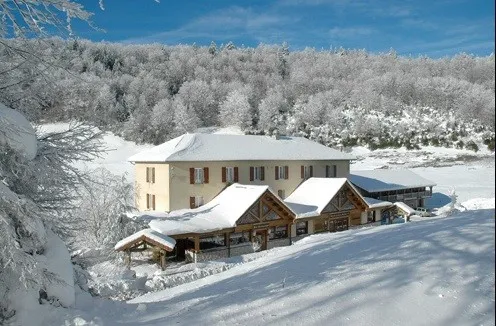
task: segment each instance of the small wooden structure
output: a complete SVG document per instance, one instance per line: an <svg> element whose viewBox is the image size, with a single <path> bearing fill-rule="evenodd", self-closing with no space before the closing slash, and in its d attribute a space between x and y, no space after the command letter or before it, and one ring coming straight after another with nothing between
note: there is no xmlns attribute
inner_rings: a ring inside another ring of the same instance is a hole
<svg viewBox="0 0 496 326"><path fill-rule="evenodd" d="M126 253L126 263L130 268L131 258L131 252L140 252L154 248L159 249L160 259L160 265L162 269L165 269L166 263L166 252L172 252L177 242L172 238L151 229L144 229L120 241L116 244L114 249L117 251L122 251Z"/></svg>

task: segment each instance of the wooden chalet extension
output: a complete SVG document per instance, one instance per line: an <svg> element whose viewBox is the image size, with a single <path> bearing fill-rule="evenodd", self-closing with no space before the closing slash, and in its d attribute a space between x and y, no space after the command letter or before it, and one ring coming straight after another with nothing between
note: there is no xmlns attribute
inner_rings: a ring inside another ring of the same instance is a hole
<svg viewBox="0 0 496 326"><path fill-rule="evenodd" d="M291 244L291 227L296 215L279 197L272 192L268 186L258 186L234 184L228 187L209 203L197 208L174 211L161 218L151 220L150 227L158 232L168 235L176 240L176 254L180 257L186 257L186 251L193 251L197 253L222 251L221 256L229 257L233 254L238 255L244 253L253 252L253 242L257 245L259 250L266 250L272 241L283 239L287 244Z"/></svg>
<svg viewBox="0 0 496 326"><path fill-rule="evenodd" d="M284 202L296 213L296 229L302 229L305 222L310 234L324 231L333 232L345 230L350 226L361 224L361 217L367 211L368 206L364 199L346 178L310 178L300 185ZM302 234L300 231L296 234Z"/></svg>

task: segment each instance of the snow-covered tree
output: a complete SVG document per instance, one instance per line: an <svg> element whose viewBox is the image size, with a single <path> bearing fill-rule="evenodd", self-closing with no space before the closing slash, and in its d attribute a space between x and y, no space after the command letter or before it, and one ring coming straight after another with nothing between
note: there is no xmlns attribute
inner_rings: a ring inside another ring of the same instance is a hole
<svg viewBox="0 0 496 326"><path fill-rule="evenodd" d="M225 100L221 103L220 108L220 117L223 124L227 126L232 125L240 127L242 129L246 129L252 126L252 120L251 107L249 102L246 93L241 90L235 90L230 92Z"/></svg>
<svg viewBox="0 0 496 326"><path fill-rule="evenodd" d="M127 179L125 175L121 176L114 175L109 171L104 168L100 168L91 172L90 182L82 189L82 193L78 201L78 207L74 213L85 218L78 220L76 230L72 235L77 247L94 248L100 248L108 250L112 250L114 245L121 239L136 231L133 223L128 223L125 213L134 211L133 196L133 186Z"/></svg>

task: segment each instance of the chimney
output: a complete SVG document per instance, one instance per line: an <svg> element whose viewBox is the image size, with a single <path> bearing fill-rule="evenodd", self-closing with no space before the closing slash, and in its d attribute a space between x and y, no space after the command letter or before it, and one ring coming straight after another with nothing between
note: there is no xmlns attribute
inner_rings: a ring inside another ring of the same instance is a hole
<svg viewBox="0 0 496 326"><path fill-rule="evenodd" d="M279 131L280 130L276 129L272 132L272 137L277 140L279 140L280 136Z"/></svg>

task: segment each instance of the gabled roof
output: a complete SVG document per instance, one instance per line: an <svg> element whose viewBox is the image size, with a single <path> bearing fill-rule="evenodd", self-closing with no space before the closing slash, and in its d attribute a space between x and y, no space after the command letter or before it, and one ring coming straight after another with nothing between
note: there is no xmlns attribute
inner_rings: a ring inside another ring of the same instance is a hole
<svg viewBox="0 0 496 326"><path fill-rule="evenodd" d="M369 209L379 208L393 206L393 203L388 201L383 201L381 200L368 197L363 197L363 198L367 204Z"/></svg>
<svg viewBox="0 0 496 326"><path fill-rule="evenodd" d="M116 244L114 248L116 251L120 251L128 249L140 244L141 242L145 242L161 248L167 251L172 251L175 246L176 242L173 238L168 237L168 236L155 231L151 229L144 229L133 234L121 240Z"/></svg>
<svg viewBox="0 0 496 326"><path fill-rule="evenodd" d="M302 137L290 137L282 136L278 139L268 136L246 135L208 134L194 133L180 136L162 144L131 156L127 161L136 162L167 162L190 161L227 161L252 160L353 160L354 156L333 149Z"/></svg>
<svg viewBox="0 0 496 326"><path fill-rule="evenodd" d="M267 190L277 197L268 186L256 185L243 185L235 183L225 189L210 202L200 207L193 209L183 209L164 213L159 218L156 213L152 217L143 216L142 219L151 219L149 226L153 229L161 233L169 235L175 235L191 233L205 233L235 227L237 221Z"/></svg>
<svg viewBox="0 0 496 326"><path fill-rule="evenodd" d="M320 215L327 205L346 184L352 189L355 189L348 181L346 178L317 178L313 177L308 179L302 183L295 191L283 201L297 214L297 218L311 217ZM355 190L356 195L362 199L363 199L359 193Z"/></svg>
<svg viewBox="0 0 496 326"><path fill-rule="evenodd" d="M394 205L398 208L400 209L408 215L411 215L415 213L416 211L412 208L406 204L402 202L395 202Z"/></svg>
<svg viewBox="0 0 496 326"><path fill-rule="evenodd" d="M349 180L356 186L366 191L371 193L385 191L389 191L413 188L436 186L435 183L420 176L409 170L403 169L397 170L380 169L376 170L354 171L350 173Z"/></svg>

